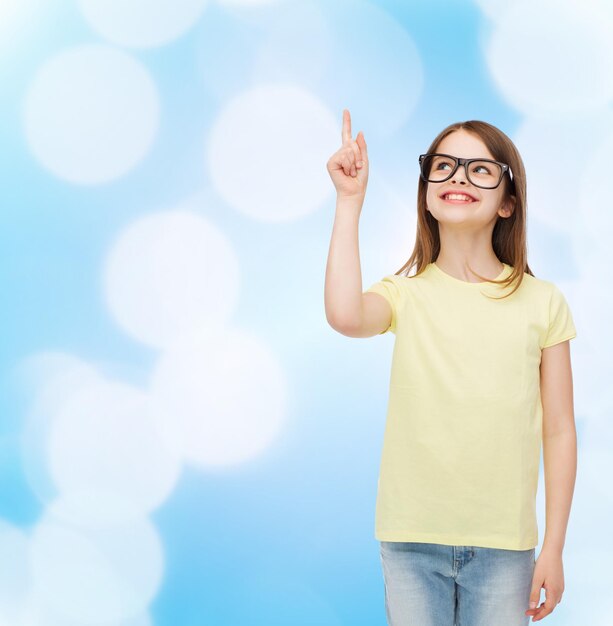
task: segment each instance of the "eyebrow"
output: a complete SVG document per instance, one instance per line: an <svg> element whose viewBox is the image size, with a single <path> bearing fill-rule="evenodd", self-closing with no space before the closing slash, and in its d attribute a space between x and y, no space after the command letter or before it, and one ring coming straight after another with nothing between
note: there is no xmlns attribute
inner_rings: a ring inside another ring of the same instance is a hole
<svg viewBox="0 0 613 626"><path fill-rule="evenodd" d="M495 161L497 160L490 157L476 156L478 157L465 157L469 160L475 160L473 159L482 160ZM448 153L435 152L431 154L437 154L447 156L451 156L455 158L465 158L463 157L459 157L455 155L452 155Z"/></svg>

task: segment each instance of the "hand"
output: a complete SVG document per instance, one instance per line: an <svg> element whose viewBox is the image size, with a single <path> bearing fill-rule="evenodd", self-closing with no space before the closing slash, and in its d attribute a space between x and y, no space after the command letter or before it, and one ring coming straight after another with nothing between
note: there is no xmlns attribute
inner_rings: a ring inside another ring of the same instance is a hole
<svg viewBox="0 0 613 626"><path fill-rule="evenodd" d="M553 551L542 551L536 561L533 575L532 586L530 596L530 606L533 602L535 608L529 608L524 614L533 616L532 622L538 621L551 613L561 600L564 589L564 580L562 556L561 552ZM545 602L537 607L540 598L541 586L545 588Z"/></svg>
<svg viewBox="0 0 613 626"><path fill-rule="evenodd" d="M366 190L369 168L367 147L361 130L354 141L351 136L351 119L348 109L343 109L342 142L341 148L331 156L327 163L327 169L336 188L338 197L364 197Z"/></svg>

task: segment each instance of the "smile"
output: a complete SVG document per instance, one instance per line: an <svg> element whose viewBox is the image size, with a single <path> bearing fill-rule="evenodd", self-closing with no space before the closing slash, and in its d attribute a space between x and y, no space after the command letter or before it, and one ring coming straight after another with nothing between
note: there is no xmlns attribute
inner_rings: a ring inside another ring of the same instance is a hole
<svg viewBox="0 0 613 626"><path fill-rule="evenodd" d="M442 197L443 201L454 204L467 204L475 201L468 196L461 194L447 194Z"/></svg>

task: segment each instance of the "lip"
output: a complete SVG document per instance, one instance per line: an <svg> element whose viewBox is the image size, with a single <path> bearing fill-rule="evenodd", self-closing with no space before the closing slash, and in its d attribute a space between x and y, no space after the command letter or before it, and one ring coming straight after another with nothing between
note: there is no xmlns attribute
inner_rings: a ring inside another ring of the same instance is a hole
<svg viewBox="0 0 613 626"><path fill-rule="evenodd" d="M458 190L456 189L447 189L439 195L439 196L442 200L444 196L449 193L468 195L473 201L477 201L477 198L476 198L471 194L467 192ZM464 201L452 200L445 200L443 201L450 202L462 202Z"/></svg>

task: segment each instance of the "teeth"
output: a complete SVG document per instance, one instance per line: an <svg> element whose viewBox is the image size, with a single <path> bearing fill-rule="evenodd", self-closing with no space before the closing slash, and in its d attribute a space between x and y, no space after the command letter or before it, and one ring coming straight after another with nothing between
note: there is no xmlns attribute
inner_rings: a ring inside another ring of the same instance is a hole
<svg viewBox="0 0 613 626"><path fill-rule="evenodd" d="M465 200L472 201L472 198L463 194L446 194L443 199L460 200Z"/></svg>

